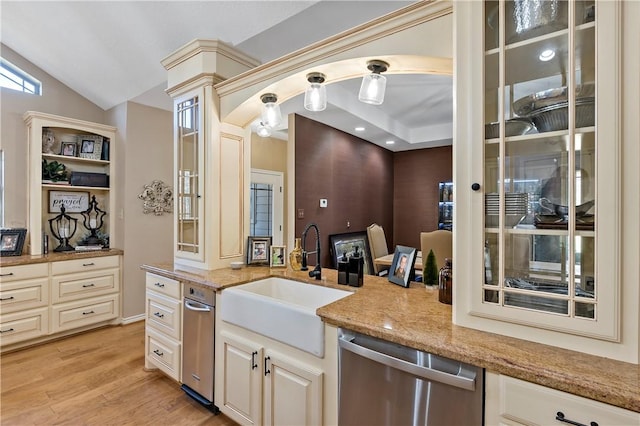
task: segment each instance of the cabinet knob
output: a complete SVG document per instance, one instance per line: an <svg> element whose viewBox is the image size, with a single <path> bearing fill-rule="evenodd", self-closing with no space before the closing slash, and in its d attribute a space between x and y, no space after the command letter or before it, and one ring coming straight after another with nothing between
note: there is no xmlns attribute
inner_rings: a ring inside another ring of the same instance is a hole
<svg viewBox="0 0 640 426"><path fill-rule="evenodd" d="M471 185L471 189L474 191L478 191L480 188L481 187L479 183L474 183Z"/></svg>

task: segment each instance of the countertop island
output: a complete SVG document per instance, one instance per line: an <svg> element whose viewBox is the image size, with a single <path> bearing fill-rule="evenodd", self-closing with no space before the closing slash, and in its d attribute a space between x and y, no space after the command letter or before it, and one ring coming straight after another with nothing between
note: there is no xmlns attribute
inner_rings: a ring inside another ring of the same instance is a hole
<svg viewBox="0 0 640 426"><path fill-rule="evenodd" d="M637 365L472 329L454 325L452 321L452 307L438 302L438 291L419 283L412 283L408 289L391 283L385 278L365 275L363 287L357 288L337 284L337 271L329 269L322 269L323 279L318 281L309 278L307 273L283 269L270 269L266 267L244 267L240 270L224 269L206 271L166 263L141 266L143 270L171 278L211 287L219 290L269 276L278 276L353 291L354 294L318 309L317 314L327 323L481 367L491 371L627 409L640 413L640 367Z"/></svg>

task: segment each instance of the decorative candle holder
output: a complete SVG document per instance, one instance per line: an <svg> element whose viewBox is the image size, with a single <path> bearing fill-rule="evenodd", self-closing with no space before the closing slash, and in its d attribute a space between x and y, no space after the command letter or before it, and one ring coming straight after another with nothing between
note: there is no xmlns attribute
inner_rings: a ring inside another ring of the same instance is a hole
<svg viewBox="0 0 640 426"><path fill-rule="evenodd" d="M53 218L48 220L50 225L50 229L54 237L59 241L59 245L52 251L56 252L75 251L74 247L69 244L70 240L76 232L78 219L72 217L65 213L64 203L60 208L60 214Z"/></svg>
<svg viewBox="0 0 640 426"><path fill-rule="evenodd" d="M89 208L81 213L83 217L83 226L92 233L86 240L86 245L104 245L104 241L97 236L97 231L104 225L103 218L107 213L97 207L98 203L94 194L89 203Z"/></svg>

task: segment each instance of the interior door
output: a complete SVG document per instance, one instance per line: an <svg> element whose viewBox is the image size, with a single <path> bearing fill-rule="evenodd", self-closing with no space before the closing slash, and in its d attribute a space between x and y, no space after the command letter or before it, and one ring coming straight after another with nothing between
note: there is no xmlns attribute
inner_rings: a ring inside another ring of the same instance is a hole
<svg viewBox="0 0 640 426"><path fill-rule="evenodd" d="M250 192L250 236L272 236L272 245L283 245L283 173L274 171L256 169L252 169L251 175Z"/></svg>

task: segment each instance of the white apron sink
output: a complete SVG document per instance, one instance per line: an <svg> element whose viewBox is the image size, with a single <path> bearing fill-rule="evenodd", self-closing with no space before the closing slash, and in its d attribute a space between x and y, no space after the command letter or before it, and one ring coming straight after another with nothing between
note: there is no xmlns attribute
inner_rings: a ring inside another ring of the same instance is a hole
<svg viewBox="0 0 640 426"><path fill-rule="evenodd" d="M226 289L222 292L221 315L222 320L239 326L318 356L324 357L324 323L315 313L318 308L352 294L351 292L281 278L271 277Z"/></svg>

